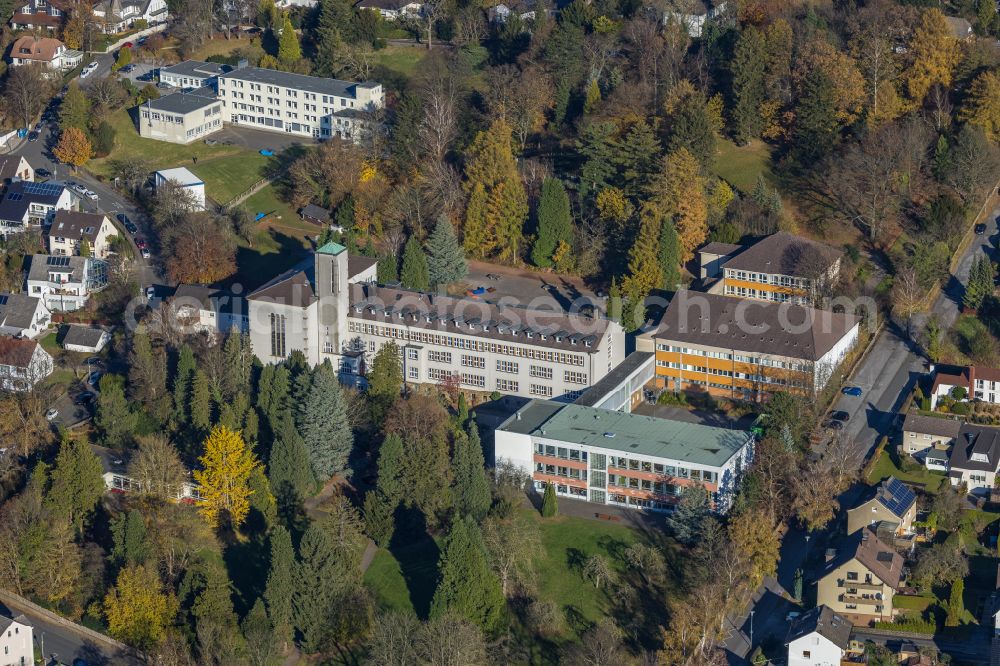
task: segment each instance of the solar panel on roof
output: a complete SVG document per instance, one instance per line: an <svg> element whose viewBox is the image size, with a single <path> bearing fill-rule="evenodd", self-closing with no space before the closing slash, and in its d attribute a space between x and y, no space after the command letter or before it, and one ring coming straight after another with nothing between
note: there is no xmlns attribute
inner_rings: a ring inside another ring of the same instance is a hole
<svg viewBox="0 0 1000 666"><path fill-rule="evenodd" d="M8 296L6 295L0 295L0 305L6 305L8 300Z"/></svg>
<svg viewBox="0 0 1000 666"><path fill-rule="evenodd" d="M885 484L885 491L882 497L883 504L896 516L902 516L915 499L915 495L911 489L899 480L891 477Z"/></svg>
<svg viewBox="0 0 1000 666"><path fill-rule="evenodd" d="M45 196L54 196L59 194L63 188L59 185L55 185L50 183L26 183L23 187L24 192L34 194Z"/></svg>
<svg viewBox="0 0 1000 666"><path fill-rule="evenodd" d="M22 198L22 194L18 192L12 192L8 194L7 199L11 201L20 201Z"/></svg>
<svg viewBox="0 0 1000 666"><path fill-rule="evenodd" d="M47 258L47 265L51 266L62 267L69 266L70 261L68 257L57 257L51 256Z"/></svg>

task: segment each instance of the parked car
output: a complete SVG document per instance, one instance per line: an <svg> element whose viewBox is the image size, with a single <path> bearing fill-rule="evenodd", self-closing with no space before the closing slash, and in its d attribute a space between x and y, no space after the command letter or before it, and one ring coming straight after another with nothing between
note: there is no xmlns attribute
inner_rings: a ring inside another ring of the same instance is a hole
<svg viewBox="0 0 1000 666"><path fill-rule="evenodd" d="M45 415L46 420L51 421L55 419L59 414L58 410L54 408L50 408Z"/></svg>
<svg viewBox="0 0 1000 666"><path fill-rule="evenodd" d="M141 237L136 237L135 242L136 245L140 250L146 248L146 241Z"/></svg>
<svg viewBox="0 0 1000 666"><path fill-rule="evenodd" d="M845 426L844 421L829 419L824 425L827 429L838 431L842 430Z"/></svg>
<svg viewBox="0 0 1000 666"><path fill-rule="evenodd" d="M49 178L52 176L51 172L44 168L37 168L35 172L36 177Z"/></svg>
<svg viewBox="0 0 1000 666"><path fill-rule="evenodd" d="M104 373L101 371L94 371L89 375L88 379L88 383L93 386L97 386L102 378Z"/></svg>
<svg viewBox="0 0 1000 666"><path fill-rule="evenodd" d="M975 234L979 235L983 235L986 230L986 225L982 223L975 225L974 230Z"/></svg>
<svg viewBox="0 0 1000 666"><path fill-rule="evenodd" d="M860 387L852 386L847 386L842 389L842 393L849 396L858 397L864 393Z"/></svg>
<svg viewBox="0 0 1000 666"><path fill-rule="evenodd" d="M78 405L84 405L94 400L96 396L93 392L87 391L78 394L74 402Z"/></svg>
<svg viewBox="0 0 1000 666"><path fill-rule="evenodd" d="M138 232L138 228L133 222L127 222L123 225L128 233L134 236Z"/></svg>
<svg viewBox="0 0 1000 666"><path fill-rule="evenodd" d="M153 72L149 71L135 78L138 81L148 82L153 80L154 76Z"/></svg>
<svg viewBox="0 0 1000 666"><path fill-rule="evenodd" d="M81 79L86 78L98 68L99 64L95 61L89 64L81 71L80 76Z"/></svg>
<svg viewBox="0 0 1000 666"><path fill-rule="evenodd" d="M86 187L81 184L76 183L71 181L67 181L67 185L73 190L80 194L84 194L88 191Z"/></svg>
<svg viewBox="0 0 1000 666"><path fill-rule="evenodd" d="M831 414L830 419L838 421L843 421L845 422L850 420L850 414L845 411L836 411Z"/></svg>
<svg viewBox="0 0 1000 666"><path fill-rule="evenodd" d="M126 41L121 47L122 48L128 48L130 49L134 47L134 43L130 41Z"/></svg>
<svg viewBox="0 0 1000 666"><path fill-rule="evenodd" d="M29 142L33 142L38 140L39 136L39 132L37 131L32 131L28 133L27 138Z"/></svg>
<svg viewBox="0 0 1000 666"><path fill-rule="evenodd" d="M98 194L91 190L87 189L83 192L83 195L92 200L98 200Z"/></svg>
<svg viewBox="0 0 1000 666"><path fill-rule="evenodd" d="M151 253L149 249L147 248L142 248L141 253L142 258L147 260L151 258Z"/></svg>
<svg viewBox="0 0 1000 666"><path fill-rule="evenodd" d="M120 69L119 72L124 74L128 74L135 70L136 68L137 67L133 64L128 64Z"/></svg>

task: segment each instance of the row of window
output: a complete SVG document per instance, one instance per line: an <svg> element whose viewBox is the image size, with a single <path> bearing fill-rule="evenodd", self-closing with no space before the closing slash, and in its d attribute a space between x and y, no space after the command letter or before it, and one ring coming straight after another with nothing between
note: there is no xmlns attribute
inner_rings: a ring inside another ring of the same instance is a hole
<svg viewBox="0 0 1000 666"><path fill-rule="evenodd" d="M547 385L530 384L529 391L531 395L546 398L552 397L553 393L552 387Z"/></svg>
<svg viewBox="0 0 1000 666"><path fill-rule="evenodd" d="M770 358L718 352L658 343L656 347L658 351L680 353L688 355L727 360L733 360L737 362L791 370L801 372L811 372L812 368L809 364ZM664 366L665 362L658 361L658 365ZM677 367L674 363L668 367Z"/></svg>
<svg viewBox="0 0 1000 666"><path fill-rule="evenodd" d="M298 90L276 86L266 85L229 78L223 78L219 80L220 92L227 87L227 81L232 82L233 87L243 89L247 82L250 90L259 91L265 91L269 94L274 94L279 95L283 93L290 98L298 99ZM334 96L322 95L316 93L302 92L303 99L311 101L320 101L324 104L335 104L339 98L341 107L354 107L354 101L346 98ZM235 96L243 94L234 91L232 94ZM290 105L294 105L294 102L289 102ZM313 108L315 111L315 104Z"/></svg>
<svg viewBox="0 0 1000 666"><path fill-rule="evenodd" d="M679 494L679 487L669 483L660 481L653 481L618 475L610 475L608 480L609 488L617 487L654 492L661 495L675 495Z"/></svg>
<svg viewBox="0 0 1000 666"><path fill-rule="evenodd" d="M502 392L515 393L519 391L519 384L517 381L498 378L496 381L496 389Z"/></svg>
<svg viewBox="0 0 1000 666"><path fill-rule="evenodd" d="M559 476L583 481L587 481L587 471L569 467L549 464L536 463L535 470L538 473L542 473L550 475Z"/></svg>
<svg viewBox="0 0 1000 666"><path fill-rule="evenodd" d="M724 269L724 274L726 278L750 282L756 282L762 284L768 284L776 286L791 287L806 289L810 288L810 280L807 278L796 278L785 275L776 275L731 269Z"/></svg>
<svg viewBox="0 0 1000 666"><path fill-rule="evenodd" d="M216 119L199 126L186 132L186 137L190 138L205 133L214 131L223 124L220 119Z"/></svg>
<svg viewBox="0 0 1000 666"><path fill-rule="evenodd" d="M808 299L801 296L796 296L781 292L776 292L743 287L735 287L727 285L725 293L732 296L778 302L780 303L789 302L800 305L808 305Z"/></svg>
<svg viewBox="0 0 1000 666"><path fill-rule="evenodd" d="M566 447L560 447L553 445L544 445L540 443L536 443L535 448L535 452L540 455L575 461L587 461L587 452Z"/></svg>
<svg viewBox="0 0 1000 666"><path fill-rule="evenodd" d="M348 322L350 332L424 344L509 356L525 358L567 365L581 366L585 365L585 355L553 351L528 345L522 346L501 344L476 338L440 334L419 330L411 330L407 328L378 325L363 321L352 320Z"/></svg>

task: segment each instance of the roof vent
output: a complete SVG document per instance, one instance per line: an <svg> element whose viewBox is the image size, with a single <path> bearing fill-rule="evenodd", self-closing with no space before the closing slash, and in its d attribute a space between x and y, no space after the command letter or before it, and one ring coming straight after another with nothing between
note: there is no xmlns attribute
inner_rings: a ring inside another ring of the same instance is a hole
<svg viewBox="0 0 1000 666"><path fill-rule="evenodd" d="M615 432L610 432L610 431L604 433L604 437L609 439L617 437Z"/></svg>

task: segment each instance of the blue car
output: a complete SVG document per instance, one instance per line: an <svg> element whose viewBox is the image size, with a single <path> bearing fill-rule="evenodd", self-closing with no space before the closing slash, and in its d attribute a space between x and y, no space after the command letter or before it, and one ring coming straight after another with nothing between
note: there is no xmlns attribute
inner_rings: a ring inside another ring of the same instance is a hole
<svg viewBox="0 0 1000 666"><path fill-rule="evenodd" d="M842 388L842 393L846 395L857 397L861 396L863 392L861 388L854 386L851 386Z"/></svg>

